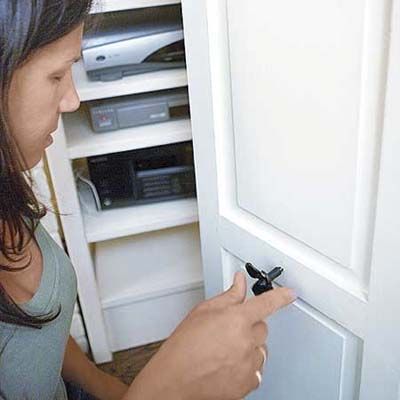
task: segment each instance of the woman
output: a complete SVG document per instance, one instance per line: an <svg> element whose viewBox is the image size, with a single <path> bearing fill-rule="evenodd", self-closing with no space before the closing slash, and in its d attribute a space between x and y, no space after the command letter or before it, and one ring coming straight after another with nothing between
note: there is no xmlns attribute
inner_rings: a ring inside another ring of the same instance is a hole
<svg viewBox="0 0 400 400"><path fill-rule="evenodd" d="M246 301L246 283L244 274L236 273L233 286L229 290L200 304L191 311L138 376L129 388L117 379L100 371L85 355L69 335L71 321L76 295L76 278L69 259L45 231L40 222L46 211L38 202L24 173L40 161L46 147L52 143L51 133L55 131L60 113L76 111L80 103L72 80L71 65L79 58L84 23L92 0L0 0L0 7L0 226L0 399L30 399L161 399L220 400L241 398L259 386L266 355L267 326L264 321L266 317L294 300L295 296L289 289L278 289Z"/></svg>

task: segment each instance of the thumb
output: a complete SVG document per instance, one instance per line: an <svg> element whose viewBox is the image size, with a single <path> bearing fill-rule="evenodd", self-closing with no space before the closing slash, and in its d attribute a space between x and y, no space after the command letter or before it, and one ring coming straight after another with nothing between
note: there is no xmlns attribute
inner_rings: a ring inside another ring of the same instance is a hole
<svg viewBox="0 0 400 400"><path fill-rule="evenodd" d="M236 273L235 271L233 282L231 286L225 293L230 296L232 297L233 301L236 300L235 302L240 303L238 302L243 303L244 299L245 301L247 287L245 275L244 276L243 272L237 271Z"/></svg>
<svg viewBox="0 0 400 400"><path fill-rule="evenodd" d="M233 283L229 289L211 299L212 304L217 307L224 307L236 304L243 303L246 297L247 289L246 278L243 272L237 271L234 275Z"/></svg>

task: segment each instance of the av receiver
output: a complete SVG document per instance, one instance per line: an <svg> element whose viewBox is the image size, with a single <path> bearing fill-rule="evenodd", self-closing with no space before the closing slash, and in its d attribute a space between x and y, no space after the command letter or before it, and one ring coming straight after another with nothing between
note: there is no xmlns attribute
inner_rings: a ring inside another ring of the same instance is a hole
<svg viewBox="0 0 400 400"><path fill-rule="evenodd" d="M192 141L179 143L99 156L88 157L88 166L90 179L96 190L100 208L104 210L119 207L151 203L196 196Z"/></svg>

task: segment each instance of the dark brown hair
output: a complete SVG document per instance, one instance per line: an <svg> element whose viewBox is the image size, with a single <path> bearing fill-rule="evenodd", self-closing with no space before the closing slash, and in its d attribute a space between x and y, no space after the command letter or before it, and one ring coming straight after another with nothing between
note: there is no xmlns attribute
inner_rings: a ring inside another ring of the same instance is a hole
<svg viewBox="0 0 400 400"><path fill-rule="evenodd" d="M61 38L72 31L84 21L88 14L93 0L0 0L0 7L0 254L9 262L23 260L23 253L27 243L34 238L34 232L39 221L46 213L46 209L36 199L32 189L32 181L29 173L24 172L27 168L23 158L11 134L7 120L9 88L14 73L20 67L40 48ZM59 312L38 316L31 316L15 303L0 283L0 321L17 325L39 328L45 323L52 321L58 316ZM6 265L0 265L0 270L12 271L16 269ZM30 265L29 259L22 269Z"/></svg>

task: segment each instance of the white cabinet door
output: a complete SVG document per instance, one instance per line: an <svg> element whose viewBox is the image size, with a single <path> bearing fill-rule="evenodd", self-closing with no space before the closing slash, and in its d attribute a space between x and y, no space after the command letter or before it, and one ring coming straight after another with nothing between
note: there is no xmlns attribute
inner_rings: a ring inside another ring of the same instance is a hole
<svg viewBox="0 0 400 400"><path fill-rule="evenodd" d="M399 117L396 107L400 107L400 61L399 0L307 0L302 2L293 0L182 0L183 7L191 104L206 296L211 297L230 286L234 272L242 268L247 261L264 270L280 265L286 270L277 283L294 288L300 297L296 303L270 319L270 356L262 386L248 398L278 400L400 400L400 350L395 338L399 338L400 274L399 257L400 215L399 172L400 168ZM248 278L249 297L254 280Z"/></svg>

